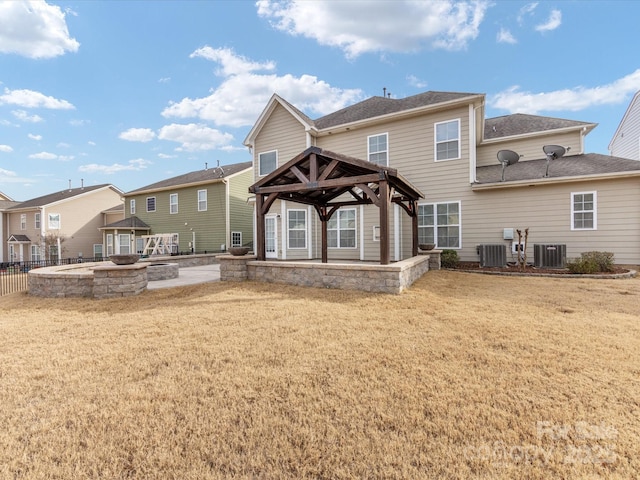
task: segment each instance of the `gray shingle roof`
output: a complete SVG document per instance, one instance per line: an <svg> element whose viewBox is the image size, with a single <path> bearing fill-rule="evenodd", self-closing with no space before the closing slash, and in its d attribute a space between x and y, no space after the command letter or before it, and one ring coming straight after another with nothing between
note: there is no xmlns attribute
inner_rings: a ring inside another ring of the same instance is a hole
<svg viewBox="0 0 640 480"><path fill-rule="evenodd" d="M10 208L12 210L45 206L50 204L89 192L111 186L110 184L99 184L101 185L86 186L77 188L67 189L57 192L32 199L22 202Z"/></svg>
<svg viewBox="0 0 640 480"><path fill-rule="evenodd" d="M110 229L119 228L132 229L149 230L151 227L141 220L136 216L132 216L112 223L100 228L101 229Z"/></svg>
<svg viewBox="0 0 640 480"><path fill-rule="evenodd" d="M597 175L613 173L640 172L640 161L599 154L591 153L586 154L567 156L551 160L549 168L549 178L554 178ZM505 182L542 179L546 171L546 158L533 160L523 161L505 168ZM476 171L478 183L484 183L501 182L502 167L496 160L496 165L478 167Z"/></svg>
<svg viewBox="0 0 640 480"><path fill-rule="evenodd" d="M337 111L317 119L313 123L317 129L325 129L362 120L368 119L421 107L437 104L477 95L480 94L473 93L439 92L430 91L424 93L400 99L398 99L375 96L353 105Z"/></svg>
<svg viewBox="0 0 640 480"><path fill-rule="evenodd" d="M595 125L592 123L556 118L524 114L512 114L505 116L490 118L485 120L485 127L484 138L486 140L525 134L573 127L590 126Z"/></svg>
<svg viewBox="0 0 640 480"><path fill-rule="evenodd" d="M143 187L127 192L126 196L140 192L158 190L176 186L186 186L190 184L200 183L217 180L227 177L252 167L252 161L205 169L188 173L160 181Z"/></svg>

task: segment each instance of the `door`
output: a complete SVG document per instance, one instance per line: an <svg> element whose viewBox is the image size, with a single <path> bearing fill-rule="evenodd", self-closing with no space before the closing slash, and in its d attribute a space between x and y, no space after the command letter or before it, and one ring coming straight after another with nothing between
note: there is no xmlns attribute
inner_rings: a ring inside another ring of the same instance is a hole
<svg viewBox="0 0 640 480"><path fill-rule="evenodd" d="M270 215L265 217L265 258L277 258L277 246L278 242L277 233L277 217L274 215Z"/></svg>

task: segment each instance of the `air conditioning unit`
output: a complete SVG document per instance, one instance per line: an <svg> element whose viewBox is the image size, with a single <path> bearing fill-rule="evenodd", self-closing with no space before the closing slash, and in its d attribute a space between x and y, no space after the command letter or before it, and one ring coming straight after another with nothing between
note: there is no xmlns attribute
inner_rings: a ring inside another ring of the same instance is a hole
<svg viewBox="0 0 640 480"><path fill-rule="evenodd" d="M559 268L564 268L566 264L566 245L562 244L534 244L534 266L540 268L544 267Z"/></svg>
<svg viewBox="0 0 640 480"><path fill-rule="evenodd" d="M477 250L480 257L480 267L501 267L506 266L506 245L502 244L482 244L477 247Z"/></svg>

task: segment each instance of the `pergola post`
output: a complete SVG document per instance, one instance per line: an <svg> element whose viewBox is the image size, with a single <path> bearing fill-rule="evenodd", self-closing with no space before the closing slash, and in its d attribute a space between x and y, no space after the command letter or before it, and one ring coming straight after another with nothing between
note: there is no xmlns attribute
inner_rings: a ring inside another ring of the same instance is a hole
<svg viewBox="0 0 640 480"><path fill-rule="evenodd" d="M265 217L263 211L263 195L259 193L256 196L256 242L257 240L256 250L257 260L264 261L266 257L265 240Z"/></svg>
<svg viewBox="0 0 640 480"><path fill-rule="evenodd" d="M409 205L410 212L412 223L412 256L418 256L418 219L417 204L415 200L410 200Z"/></svg>
<svg viewBox="0 0 640 480"><path fill-rule="evenodd" d="M387 265L390 263L389 245L389 213L390 203L388 181L385 179L379 181L379 208L380 230L380 264Z"/></svg>

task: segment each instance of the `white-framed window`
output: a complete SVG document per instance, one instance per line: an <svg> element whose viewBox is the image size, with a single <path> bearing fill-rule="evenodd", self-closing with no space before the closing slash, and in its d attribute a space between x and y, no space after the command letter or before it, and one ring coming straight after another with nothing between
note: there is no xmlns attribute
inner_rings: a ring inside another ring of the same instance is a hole
<svg viewBox="0 0 640 480"><path fill-rule="evenodd" d="M170 194L169 198L170 214L174 214L178 213L178 194L176 193L172 193L174 194Z"/></svg>
<svg viewBox="0 0 640 480"><path fill-rule="evenodd" d="M122 254L127 254L131 253L130 235L128 234L119 234L118 236L119 248L119 253Z"/></svg>
<svg viewBox="0 0 640 480"><path fill-rule="evenodd" d="M379 242L380 240L380 226L374 226L372 227L373 229L372 240L375 242Z"/></svg>
<svg viewBox="0 0 640 480"><path fill-rule="evenodd" d="M27 215L25 214L21 214L20 217L20 229L22 230L26 230L27 226Z"/></svg>
<svg viewBox="0 0 640 480"><path fill-rule="evenodd" d="M93 244L93 257L96 259L101 259L103 256L103 245L101 244Z"/></svg>
<svg viewBox="0 0 640 480"><path fill-rule="evenodd" d="M155 212L156 210L156 197L154 196L152 197L147 197L146 200L146 208L147 212Z"/></svg>
<svg viewBox="0 0 640 480"><path fill-rule="evenodd" d="M242 232L241 232L233 231L235 232L231 232L231 246L234 247L238 247L242 246Z"/></svg>
<svg viewBox="0 0 640 480"><path fill-rule="evenodd" d="M356 248L357 244L356 239L356 210L352 208L340 209L333 214L327 225L327 233L328 247L333 248Z"/></svg>
<svg viewBox="0 0 640 480"><path fill-rule="evenodd" d="M57 262L58 260L58 246L56 245L50 245L49 248L49 261L53 262Z"/></svg>
<svg viewBox="0 0 640 480"><path fill-rule="evenodd" d="M575 192L571 193L571 204L572 230L597 230L597 192L593 191L594 192Z"/></svg>
<svg viewBox="0 0 640 480"><path fill-rule="evenodd" d="M461 158L460 145L460 119L448 121L435 124L435 160L438 161Z"/></svg>
<svg viewBox="0 0 640 480"><path fill-rule="evenodd" d="M31 245L31 261L40 261L41 259L41 250L39 245Z"/></svg>
<svg viewBox="0 0 640 480"><path fill-rule="evenodd" d="M307 211L300 209L290 209L287 213L288 248L293 249L303 249L307 247L307 218L306 220Z"/></svg>
<svg viewBox="0 0 640 480"><path fill-rule="evenodd" d="M145 244L145 240L142 238L138 237L137 236L135 240L136 246L136 253L138 254L142 254L144 250Z"/></svg>
<svg viewBox="0 0 640 480"><path fill-rule="evenodd" d="M107 234L106 236L107 256L110 256L114 254L113 245L113 234Z"/></svg>
<svg viewBox="0 0 640 480"><path fill-rule="evenodd" d="M259 154L259 175L262 176L267 175L277 169L277 152L275 149L274 151L264 152Z"/></svg>
<svg viewBox="0 0 640 480"><path fill-rule="evenodd" d="M49 213L48 216L48 229L56 229L54 230L60 229L60 214L56 213Z"/></svg>
<svg viewBox="0 0 640 480"><path fill-rule="evenodd" d="M461 247L461 206L460 202L452 202L448 203L444 203L422 204L418 205L418 243L425 244L433 243L438 248L456 249Z"/></svg>
<svg viewBox="0 0 640 480"><path fill-rule="evenodd" d="M34 225L35 229L40 230L41 226L41 213L36 211L34 221Z"/></svg>
<svg viewBox="0 0 640 480"><path fill-rule="evenodd" d="M207 195L207 191L208 190L204 189L203 190L199 190L197 191L197 195L198 211L207 211L208 206Z"/></svg>
<svg viewBox="0 0 640 480"><path fill-rule="evenodd" d="M373 135L368 137L368 161L374 163L384 166L388 166L388 133Z"/></svg>
<svg viewBox="0 0 640 480"><path fill-rule="evenodd" d="M130 199L130 214L133 215L136 213L136 200L134 199Z"/></svg>

